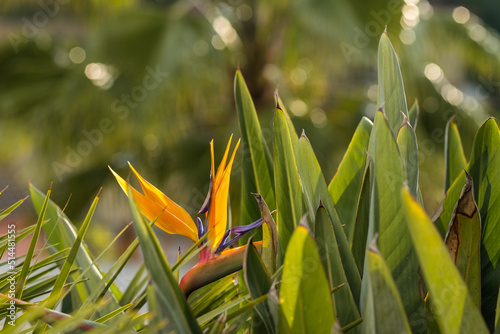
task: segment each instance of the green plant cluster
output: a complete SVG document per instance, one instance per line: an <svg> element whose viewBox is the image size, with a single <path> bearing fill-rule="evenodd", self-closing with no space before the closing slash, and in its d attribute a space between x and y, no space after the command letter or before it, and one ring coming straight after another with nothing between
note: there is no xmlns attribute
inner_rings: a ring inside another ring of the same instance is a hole
<svg viewBox="0 0 500 334"><path fill-rule="evenodd" d="M465 158L456 122L450 120L446 129L445 148L446 174L444 199L438 212L431 218L424 211L418 177L418 144L415 132L418 116L418 103L408 108L397 57L387 36L383 34L380 40L378 58L378 109L373 122L365 117L361 120L333 179L328 185L306 134L298 136L282 102L277 95L272 147L268 148L249 92L241 74L237 72L235 80L235 96L244 152L242 158L241 224L246 224L262 216L264 223L262 233L242 242L246 246L240 272L207 284L185 297L178 285L179 269L200 251L197 243L173 265L169 264L149 223L145 221L133 197L129 201L137 238L106 273L100 270L83 240L99 198L95 199L83 224L77 230L59 207L49 200L50 191L45 195L31 185L31 198L39 214L38 223L16 233L15 241L32 238L27 254L15 260L20 263L11 269L8 262L0 264L9 270L0 275L0 313L5 333L50 333L73 332L111 333L124 332L159 333L242 333L248 330L254 333L476 333L499 332L500 240L500 131L495 119L487 119L477 131L469 161ZM124 291L119 291L113 282L139 247L145 260ZM48 237L42 248L51 254L41 260L35 248L42 228ZM9 251L11 238L6 234L0 238L0 255ZM11 304L17 312L16 327L9 325ZM259 193L270 208L255 200L251 193ZM0 214L2 220L23 201L19 202ZM262 246L255 247L252 242L262 236ZM113 247L119 234L107 248ZM274 220L269 213L275 209Z"/></svg>

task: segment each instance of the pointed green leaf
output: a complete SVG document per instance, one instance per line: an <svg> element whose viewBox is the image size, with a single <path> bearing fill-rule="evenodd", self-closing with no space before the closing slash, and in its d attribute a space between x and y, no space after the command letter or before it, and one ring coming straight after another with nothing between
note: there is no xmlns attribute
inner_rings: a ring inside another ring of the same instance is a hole
<svg viewBox="0 0 500 334"><path fill-rule="evenodd" d="M49 189L46 195L41 208L36 225L35 226L29 247L25 257L24 263L22 267L21 272L18 279L16 288L15 292L16 298L22 300L22 296L28 273L31 267L31 263L39 237L43 223L46 211L50 197L51 190Z"/></svg>
<svg viewBox="0 0 500 334"><path fill-rule="evenodd" d="M397 287L393 279L389 268L373 242L366 254L366 266L363 279L362 307L363 313L363 326L366 333L411 333L411 331Z"/></svg>
<svg viewBox="0 0 500 334"><path fill-rule="evenodd" d="M215 323L210 330L209 334L220 334L222 333L226 323L226 313L222 313L224 314L221 314Z"/></svg>
<svg viewBox="0 0 500 334"><path fill-rule="evenodd" d="M341 325L345 326L359 319L360 315L343 268L338 246L336 241L331 221L324 207L320 206L317 211L315 221L315 233L317 246L321 261L325 269L328 280L330 284L330 292L334 287L344 284L333 295L335 301L335 305L339 305L336 309L336 313Z"/></svg>
<svg viewBox="0 0 500 334"><path fill-rule="evenodd" d="M131 280L129 282L120 300L120 305L125 305L131 302L133 298L137 296L141 290L143 290L146 285L147 281L147 277L144 277L145 267L144 263L142 263L135 273Z"/></svg>
<svg viewBox="0 0 500 334"><path fill-rule="evenodd" d="M466 182L452 216L448 230L444 240L452 258L464 280L467 285L472 299L477 306L481 305L481 277L480 254L481 225L480 218L474 199L472 177L467 173Z"/></svg>
<svg viewBox="0 0 500 334"><path fill-rule="evenodd" d="M68 255L63 264L61 268L60 272L48 299L56 301L56 304L47 304L46 307L48 308L52 308L57 305L59 297L62 293L62 289L68 278L70 274L71 269L75 262L79 251L89 226L97 205L101 190L99 192L93 201L91 206L80 228L73 244Z"/></svg>
<svg viewBox="0 0 500 334"><path fill-rule="evenodd" d="M500 166L500 131L494 118L490 118L482 124L475 137L470 162L469 172L473 178L474 182L474 196L481 216L482 232L481 267L482 291L482 308L483 315L490 329L493 330L495 314L494 308L497 300L498 288L500 285Z"/></svg>
<svg viewBox="0 0 500 334"><path fill-rule="evenodd" d="M402 77L397 57L392 45L386 33L383 33L379 41L378 54L378 90L377 109L384 108L392 131L396 133L402 123L404 116L408 116L407 106Z"/></svg>
<svg viewBox="0 0 500 334"><path fill-rule="evenodd" d="M234 276L230 275L218 280L203 287L195 291L189 296L188 301L189 305L196 317L206 313L211 310L218 306L217 300L222 299L226 300L228 295L237 290L237 286L234 281Z"/></svg>
<svg viewBox="0 0 500 334"><path fill-rule="evenodd" d="M135 229L138 236L140 245L144 260L150 279L151 283L154 288L154 294L157 305L156 315L160 320L168 320L161 332L167 333L171 331L177 331L183 333L202 333L172 273L158 240L151 227L145 222L133 196L129 196L129 203L133 219ZM149 291L147 295L152 295Z"/></svg>
<svg viewBox="0 0 500 334"><path fill-rule="evenodd" d="M288 112L287 111L280 97L277 94L275 95L276 99L277 109L279 109L282 111L287 124L288 130L291 138L291 142L293 147L293 151L296 152L297 147L298 143L298 136L293 123Z"/></svg>
<svg viewBox="0 0 500 334"><path fill-rule="evenodd" d="M403 123L397 135L397 142L406 172L408 185L415 197L417 197L418 191L418 178L419 174L418 165L418 153L417 140L414 129L412 127L408 122L405 117Z"/></svg>
<svg viewBox="0 0 500 334"><path fill-rule="evenodd" d="M4 219L18 207L27 199L25 198L18 201L6 209L0 212L0 221Z"/></svg>
<svg viewBox="0 0 500 334"><path fill-rule="evenodd" d="M316 211L321 202L328 213L331 221L342 262L354 299L358 302L360 294L361 281L358 269L350 249L349 244L336 210L331 199L326 183L311 145L309 141L303 134L299 140L297 159L297 166L302 186L304 198L311 221L314 222Z"/></svg>
<svg viewBox="0 0 500 334"><path fill-rule="evenodd" d="M279 332L288 333L330 333L335 321L334 308L327 279L314 241L305 227L299 226L292 236L285 257L280 292Z"/></svg>
<svg viewBox="0 0 500 334"><path fill-rule="evenodd" d="M390 127L389 122L382 111L377 111L371 135L369 151L373 166L371 205L370 212L370 223L368 240L372 240L374 236L378 233L378 247L390 270L397 286L407 314L414 315L416 320L424 317L424 311L418 290L418 262L410 240L402 209L401 199L398 195L402 186L406 180L406 174L396 141ZM412 321L416 325L419 321Z"/></svg>
<svg viewBox="0 0 500 334"><path fill-rule="evenodd" d="M445 168L446 166L445 175L445 193L447 192L451 185L464 169L466 165L466 159L464 154L459 132L456 124L453 118L448 121L446 126L445 137Z"/></svg>
<svg viewBox="0 0 500 334"><path fill-rule="evenodd" d="M419 114L419 109L418 100L416 99L414 103L410 108L408 112L408 116L409 122L415 131L417 127Z"/></svg>
<svg viewBox="0 0 500 334"><path fill-rule="evenodd" d="M259 215L259 209L250 193L257 193L261 194L266 202L272 205L271 210L274 209L275 198L273 188L273 165L270 153L264 139L262 131L252 99L241 72L237 71L235 76L234 89L236 105L242 138L243 149L242 166L242 177L241 212L240 224L244 225L253 222ZM242 244L246 243L247 238L243 238Z"/></svg>
<svg viewBox="0 0 500 334"><path fill-rule="evenodd" d="M466 179L464 170L462 170L458 177L454 180L452 184L446 192L445 198L436 212L433 216L432 219L442 238L444 238L450 222L453 211L459 198Z"/></svg>
<svg viewBox="0 0 500 334"><path fill-rule="evenodd" d="M284 113L281 109L277 108L274 120L274 137L273 141L274 151L274 175L276 194L276 219L278 230L278 266L282 263L283 259L290 237L298 224L303 214L303 205L302 192L295 159L294 149L289 129L286 122Z"/></svg>
<svg viewBox="0 0 500 334"><path fill-rule="evenodd" d="M365 173L356 216L356 222L351 249L361 276L363 275L365 255L367 244L367 239L369 227L370 215L371 191L371 162L368 161Z"/></svg>
<svg viewBox="0 0 500 334"><path fill-rule="evenodd" d="M100 323L105 323L128 309L132 306L133 306L133 303L129 303L119 308L100 318L95 320L95 322Z"/></svg>
<svg viewBox="0 0 500 334"><path fill-rule="evenodd" d="M261 297L256 300L248 302L250 296L246 295L235 299L219 307L208 312L197 318L198 324L205 324L221 314L227 311L240 304L246 305L239 308L243 308L250 303L252 307L247 310L254 308L258 304L265 300L268 297L266 296Z"/></svg>
<svg viewBox="0 0 500 334"><path fill-rule="evenodd" d="M84 302L82 306L83 307L95 302L104 295L110 285L115 281L118 276L122 271L132 256L139 245L138 239L135 239L128 247L125 251L106 273L101 281L97 284L92 292L89 296ZM122 299L119 300L122 302Z"/></svg>
<svg viewBox="0 0 500 334"><path fill-rule="evenodd" d="M351 247L353 242L354 231L356 227L356 215L359 203L362 186L366 168L367 153L372 126L372 122L368 118L363 117L356 129L346 152L337 170L328 187L329 192L341 220L344 225L344 230Z"/></svg>
<svg viewBox="0 0 500 334"><path fill-rule="evenodd" d="M426 285L429 290L433 310L440 329L443 334L452 333L488 333L488 330L479 310L474 303L465 284L451 258L438 232L422 208L412 197L408 189L403 187L401 193L405 215L411 238L417 254Z"/></svg>
<svg viewBox="0 0 500 334"><path fill-rule="evenodd" d="M273 219L270 211L264 199L258 194L253 194L257 202L262 215L262 230L263 234L262 241L262 247L261 256L265 267L267 271L270 275L274 274L276 270L276 262L278 250L278 234L276 225Z"/></svg>
<svg viewBox="0 0 500 334"><path fill-rule="evenodd" d="M271 282L263 262L256 248L251 242L251 238L250 238L245 251L243 266L243 274L245 279L245 283L252 299L254 300L262 296L267 295L271 287ZM260 333L275 333L275 327L267 303L262 303L257 305L254 310L257 314L260 320L253 323L252 328ZM259 324L259 328L255 326Z"/></svg>
<svg viewBox="0 0 500 334"><path fill-rule="evenodd" d="M52 253L54 253L72 247L76 239L77 233L75 228L68 218L54 202L49 201L45 217L48 221L43 226L43 228L49 244L54 246L48 250ZM84 245L81 245L75 260L75 266L82 268L90 268L87 272L86 277L88 280L81 284L78 293L82 301L86 299L94 289L99 282L103 277L97 265L94 264L88 251ZM120 307L114 294L118 289L113 285L104 297L110 302L102 308L103 314L99 313L102 316ZM41 210L45 195L33 185L29 183L30 197L38 214ZM71 276L76 279L77 275Z"/></svg>

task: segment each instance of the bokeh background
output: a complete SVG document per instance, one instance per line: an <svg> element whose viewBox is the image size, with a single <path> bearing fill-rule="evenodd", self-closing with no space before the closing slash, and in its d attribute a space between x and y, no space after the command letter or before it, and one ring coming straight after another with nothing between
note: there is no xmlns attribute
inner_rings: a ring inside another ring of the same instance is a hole
<svg viewBox="0 0 500 334"><path fill-rule="evenodd" d="M377 44L385 28L399 57L409 105L418 99L420 114L417 131L421 168L420 181L426 210L432 214L443 198L444 170L443 146L445 124L454 114L468 158L476 129L489 116L498 116L500 79L500 12L495 1L441 1L411 0L369 1L337 0L222 1L119 0L2 0L0 6L0 187L11 186L0 197L0 207L4 208L28 194L28 180L44 191L53 182L53 198L78 226L98 188L104 187L95 221L86 239L97 254L130 220L125 197L109 171L108 164L125 177L129 174L127 160L145 177L193 214L201 206L208 188L210 159L209 141L215 139L217 161L231 133L240 136L233 95L233 80L236 69L241 69L254 99L266 140L271 143L275 89L279 92L299 133L304 129L314 148L328 182L334 174L361 116L374 116L377 87ZM237 162L233 171L231 188L233 217L238 217L240 172ZM33 224L35 213L29 201L19 208L15 220ZM169 239L165 232L158 234L173 245L190 246L186 240Z"/></svg>

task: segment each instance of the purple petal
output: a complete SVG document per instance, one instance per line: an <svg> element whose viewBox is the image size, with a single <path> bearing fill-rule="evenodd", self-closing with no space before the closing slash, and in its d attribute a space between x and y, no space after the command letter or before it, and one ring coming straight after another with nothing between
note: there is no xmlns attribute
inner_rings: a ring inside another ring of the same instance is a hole
<svg viewBox="0 0 500 334"><path fill-rule="evenodd" d="M198 237L198 239L201 239L205 233L204 225L202 221L198 216L196 222L197 223Z"/></svg>
<svg viewBox="0 0 500 334"><path fill-rule="evenodd" d="M222 241L215 253L215 254L219 254L226 248L230 245L244 236L254 229L262 225L263 221L261 217L260 219L250 224L242 226L237 226L227 231L226 232ZM236 235L235 237L228 241L227 240L229 236L232 233Z"/></svg>
<svg viewBox="0 0 500 334"><path fill-rule="evenodd" d="M209 190L206 198L201 208L198 213L198 214L202 214L207 212L209 209L211 200L212 190L212 185L213 187L212 180L212 175L210 175L210 181Z"/></svg>
<svg viewBox="0 0 500 334"><path fill-rule="evenodd" d="M230 243L227 243L227 241L229 237L231 232L230 230L226 230L226 231L219 246L218 247L215 252L217 255L221 253Z"/></svg>
<svg viewBox="0 0 500 334"><path fill-rule="evenodd" d="M250 224L241 226L237 226L231 229L231 231L232 233L237 235L242 234L244 235L254 229L262 225L262 218L260 218L260 219Z"/></svg>

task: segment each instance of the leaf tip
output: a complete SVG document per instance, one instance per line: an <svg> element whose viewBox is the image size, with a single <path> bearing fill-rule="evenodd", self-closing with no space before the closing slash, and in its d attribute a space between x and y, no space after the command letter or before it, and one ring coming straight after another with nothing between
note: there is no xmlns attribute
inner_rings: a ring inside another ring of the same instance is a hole
<svg viewBox="0 0 500 334"><path fill-rule="evenodd" d="M380 252L377 245L378 241L378 233L376 233L373 238L369 245L368 250L374 253L379 254L380 254Z"/></svg>
<svg viewBox="0 0 500 334"><path fill-rule="evenodd" d="M297 228L301 227L304 228L309 231L310 230L309 223L307 217L307 213L306 215L305 213L299 222Z"/></svg>
<svg viewBox="0 0 500 334"><path fill-rule="evenodd" d="M8 185L4 187L0 192L1 195L9 186L10 185ZM31 185L31 182L29 181L28 180L28 184Z"/></svg>

